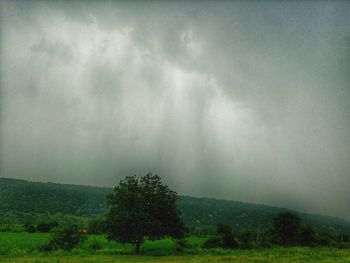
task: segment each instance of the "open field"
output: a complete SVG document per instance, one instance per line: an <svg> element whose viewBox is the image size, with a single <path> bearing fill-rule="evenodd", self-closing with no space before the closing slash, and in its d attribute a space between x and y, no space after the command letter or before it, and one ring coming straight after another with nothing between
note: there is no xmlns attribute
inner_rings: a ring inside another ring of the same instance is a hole
<svg viewBox="0 0 350 263"><path fill-rule="evenodd" d="M346 250L317 248L318 249L302 248L280 248L276 249L250 250L232 250L226 255L216 255L211 252L201 255L188 255L166 256L150 256L144 255L140 256L130 255L108 255L86 254L77 255L71 254L56 254L44 255L44 254L20 256L20 257L3 256L0 260L0 262L31 262L35 263L44 262L123 262L191 262L195 263L198 262L267 262L322 262L326 263L341 262L350 262L350 251Z"/></svg>
<svg viewBox="0 0 350 263"><path fill-rule="evenodd" d="M38 247L49 239L50 234L40 233L31 234L27 233L0 233L0 262L89 262L298 262L350 262L350 249L320 248L305 248L301 247L285 248L276 247L268 249L234 250L213 249L207 250L201 249L200 245L204 242L205 238L192 236L187 239L191 248L181 253L175 252L175 243L169 239L165 239L153 242L148 241L142 246L143 256L132 255L132 247L129 245L117 244L113 242L109 242L101 235L90 235L87 241L78 248L74 249L70 252L58 251L51 253L43 253L38 251ZM91 249L91 245L95 242L100 243L100 249L95 250Z"/></svg>

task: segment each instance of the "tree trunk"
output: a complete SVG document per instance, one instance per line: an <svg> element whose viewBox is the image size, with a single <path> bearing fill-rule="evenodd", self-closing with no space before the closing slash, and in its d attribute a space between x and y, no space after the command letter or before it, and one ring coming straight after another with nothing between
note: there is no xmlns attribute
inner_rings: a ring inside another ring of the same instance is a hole
<svg viewBox="0 0 350 263"><path fill-rule="evenodd" d="M138 256L140 253L140 249L141 243L139 242L135 244L135 252Z"/></svg>

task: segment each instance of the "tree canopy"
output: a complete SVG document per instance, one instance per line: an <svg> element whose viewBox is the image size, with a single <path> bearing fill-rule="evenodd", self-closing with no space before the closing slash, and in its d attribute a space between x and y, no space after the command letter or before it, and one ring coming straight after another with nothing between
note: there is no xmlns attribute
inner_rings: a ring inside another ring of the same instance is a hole
<svg viewBox="0 0 350 263"><path fill-rule="evenodd" d="M284 246L293 245L298 243L299 232L301 219L298 215L288 212L284 212L286 213L281 213L276 216L273 220L273 230L275 242Z"/></svg>
<svg viewBox="0 0 350 263"><path fill-rule="evenodd" d="M177 193L162 183L161 178L157 175L149 174L140 177L134 176L128 176L124 179L115 187L113 192L107 196L107 204L111 207L107 217L107 237L108 239L124 243L130 243L135 245L135 252L140 254L140 246L144 241L145 238L152 240L160 239L165 236L176 238L181 238L184 234L185 228L183 223L180 218L180 213L176 205L178 198Z"/></svg>

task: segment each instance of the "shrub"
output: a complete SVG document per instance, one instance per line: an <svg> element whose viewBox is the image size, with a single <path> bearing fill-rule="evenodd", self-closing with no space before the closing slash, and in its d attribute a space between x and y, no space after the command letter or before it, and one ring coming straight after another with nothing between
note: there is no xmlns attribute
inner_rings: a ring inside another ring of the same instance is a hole
<svg viewBox="0 0 350 263"><path fill-rule="evenodd" d="M190 246L187 240L183 238L181 239L176 240L176 244L175 249L177 252L182 252L186 249L190 248Z"/></svg>
<svg viewBox="0 0 350 263"><path fill-rule="evenodd" d="M92 219L93 220L89 221L89 225L88 228L90 233L93 234L101 234L106 232L106 222L104 220L96 219Z"/></svg>
<svg viewBox="0 0 350 263"><path fill-rule="evenodd" d="M231 226L222 224L217 224L217 229L218 237L214 237L209 239L203 244L203 248L219 248L217 247L226 248L233 248L238 247L238 244L233 234Z"/></svg>
<svg viewBox="0 0 350 263"><path fill-rule="evenodd" d="M258 239L257 244L259 247L266 248L270 248L272 245L272 235L270 230L269 230L264 233L258 236Z"/></svg>
<svg viewBox="0 0 350 263"><path fill-rule="evenodd" d="M50 241L39 246L39 251L44 252L49 252L57 249L57 248L52 240L50 240Z"/></svg>
<svg viewBox="0 0 350 263"><path fill-rule="evenodd" d="M32 224L26 223L24 226L25 231L29 233L33 233L36 232L36 229Z"/></svg>
<svg viewBox="0 0 350 263"><path fill-rule="evenodd" d="M316 242L316 235L314 230L310 225L306 225L301 228L299 236L299 241L301 245L306 246L314 246Z"/></svg>
<svg viewBox="0 0 350 263"><path fill-rule="evenodd" d="M101 249L102 247L101 243L95 238L94 238L89 246L89 249L93 251L95 251Z"/></svg>
<svg viewBox="0 0 350 263"><path fill-rule="evenodd" d="M319 233L316 239L317 244L324 246L330 246L335 247L336 245L335 237L329 234L325 233Z"/></svg>
<svg viewBox="0 0 350 263"><path fill-rule="evenodd" d="M223 246L222 238L220 237L213 237L211 238L210 238L204 242L203 247L204 248L208 249L213 248L218 248Z"/></svg>
<svg viewBox="0 0 350 263"><path fill-rule="evenodd" d="M37 229L38 232L43 232L45 233L50 231L51 229L51 225L46 223L40 223L42 224L38 224L36 229Z"/></svg>
<svg viewBox="0 0 350 263"><path fill-rule="evenodd" d="M69 225L59 228L57 228L55 232L52 234L51 239L48 243L41 246L40 249L42 251L50 251L58 249L69 250L73 249L75 247L79 244L83 242L87 238L86 234L82 233L79 232L79 228L75 225Z"/></svg>
<svg viewBox="0 0 350 263"><path fill-rule="evenodd" d="M221 234L222 243L222 247L225 248L233 248L238 247L238 244L235 239L233 234L231 226L222 224L218 224L217 227L217 232L220 236Z"/></svg>
<svg viewBox="0 0 350 263"><path fill-rule="evenodd" d="M256 235L251 232L244 232L237 236L239 247L245 249L253 248L256 244Z"/></svg>

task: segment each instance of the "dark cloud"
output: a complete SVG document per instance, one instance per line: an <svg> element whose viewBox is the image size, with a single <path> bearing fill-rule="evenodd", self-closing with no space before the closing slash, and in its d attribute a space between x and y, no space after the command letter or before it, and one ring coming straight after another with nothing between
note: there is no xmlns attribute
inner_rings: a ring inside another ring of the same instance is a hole
<svg viewBox="0 0 350 263"><path fill-rule="evenodd" d="M167 183L183 194L215 197L271 204L337 216L350 219L349 209L350 105L349 73L350 58L347 41L350 35L350 5L343 1L321 2L277 1L207 2L174 2L54 1L1 1L2 10L1 58L1 104L2 108L1 131L1 175L37 180L91 184L109 186L129 174L152 172L159 173Z"/></svg>

